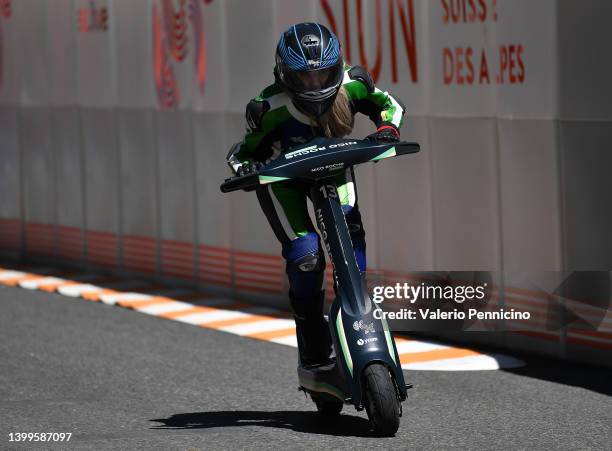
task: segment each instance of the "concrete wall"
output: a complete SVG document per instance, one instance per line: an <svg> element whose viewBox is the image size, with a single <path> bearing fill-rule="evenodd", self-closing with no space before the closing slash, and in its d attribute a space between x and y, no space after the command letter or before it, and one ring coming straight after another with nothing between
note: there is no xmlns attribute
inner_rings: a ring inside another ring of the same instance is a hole
<svg viewBox="0 0 612 451"><path fill-rule="evenodd" d="M227 173L223 158L231 143L241 138L245 103L272 81L273 49L280 32L295 21L315 20L335 28L349 63L367 66L381 87L397 95L407 106L403 137L422 143L422 153L358 170L360 202L367 232L369 265L385 281L416 271L447 270L499 272L605 270L612 268L612 195L610 142L612 138L612 91L608 86L612 70L608 56L610 2L605 0L381 0L362 2L354 0L185 0L53 0L7 0L0 13L0 252L5 256L68 261L76 264L196 283L209 290L242 295L267 303L284 303L286 287L278 246L252 193L222 196L217 187ZM554 355L580 356L564 331L551 338L507 336L501 344L539 349ZM495 281L502 287L521 288L521 278L503 277ZM371 132L371 125L360 119L354 135L360 137ZM609 337L597 337L594 342L610 347Z"/></svg>

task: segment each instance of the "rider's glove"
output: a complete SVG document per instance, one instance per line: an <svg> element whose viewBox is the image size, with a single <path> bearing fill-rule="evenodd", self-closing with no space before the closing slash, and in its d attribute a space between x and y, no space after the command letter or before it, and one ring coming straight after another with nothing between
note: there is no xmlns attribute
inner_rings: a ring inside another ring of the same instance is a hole
<svg viewBox="0 0 612 451"><path fill-rule="evenodd" d="M250 161L250 160L241 164L238 168L236 172L237 176L243 176L251 174L258 171L263 165L262 163L258 162Z"/></svg>
<svg viewBox="0 0 612 451"><path fill-rule="evenodd" d="M379 127L375 133L368 135L365 139L367 140L381 142L399 142L400 138L399 130L394 126L390 124L384 124Z"/></svg>

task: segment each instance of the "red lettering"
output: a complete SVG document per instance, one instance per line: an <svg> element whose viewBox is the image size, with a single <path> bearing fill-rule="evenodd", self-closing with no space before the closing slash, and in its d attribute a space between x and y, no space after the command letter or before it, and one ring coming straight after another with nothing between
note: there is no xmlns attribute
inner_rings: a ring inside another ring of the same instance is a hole
<svg viewBox="0 0 612 451"><path fill-rule="evenodd" d="M158 93L162 86L162 74L165 63L163 48L162 37L161 20L158 13L157 5L153 5L153 62L155 81Z"/></svg>
<svg viewBox="0 0 612 451"><path fill-rule="evenodd" d="M469 22L474 22L476 18L476 11L475 0L468 0L470 7L470 12L467 19L468 19Z"/></svg>
<svg viewBox="0 0 612 451"><path fill-rule="evenodd" d="M343 0L343 18L344 36L343 55L346 62L350 64L351 58L351 49L350 28L348 6L348 0ZM320 0L320 3L327 20L332 31L336 36L340 37L336 20L333 10L328 0Z"/></svg>
<svg viewBox="0 0 612 451"><path fill-rule="evenodd" d="M330 5L329 4L328 0L321 0L321 7L322 7L327 20L331 28L333 33L337 36L338 36L338 32L337 25L333 11Z"/></svg>
<svg viewBox="0 0 612 451"><path fill-rule="evenodd" d="M511 84L516 84L517 80L517 79L514 73L515 63L515 50L516 50L514 45L510 45L509 48L508 54L509 66L509 79Z"/></svg>
<svg viewBox="0 0 612 451"><path fill-rule="evenodd" d="M401 26L403 34L407 58L410 70L412 83L418 83L418 73L416 47L416 33L414 13L414 0L406 0L408 12L408 19L406 16L406 12L402 4L401 0L396 0L399 12ZM392 16L389 20L393 20Z"/></svg>
<svg viewBox="0 0 612 451"><path fill-rule="evenodd" d="M344 56L349 65L352 58L351 57L351 40L350 27L348 5L348 0L343 0L343 17L344 21L343 22L344 26L345 38L345 47Z"/></svg>
<svg viewBox="0 0 612 451"><path fill-rule="evenodd" d="M516 84L523 83L525 79L525 66L523 58L524 49L522 44L516 45L511 44L500 46L500 68L499 83L503 83L507 80L509 84Z"/></svg>
<svg viewBox="0 0 612 451"><path fill-rule="evenodd" d="M489 18L489 10L487 4L487 0L441 0L442 13L442 19L444 24L452 23L456 24L461 22L468 23L472 23L479 21L484 23ZM496 0L492 0L493 2L491 17L497 22L497 13L495 12Z"/></svg>
<svg viewBox="0 0 612 451"><path fill-rule="evenodd" d="M390 40L391 62L391 77L392 83L398 83L397 64L396 42L395 29L394 10L393 1L388 1L389 9L389 28Z"/></svg>
<svg viewBox="0 0 612 451"><path fill-rule="evenodd" d="M447 0L441 0L442 7L444 11L443 19L442 19L444 24L447 24L449 20L449 14L450 16L449 8L447 2ZM391 4L393 3L391 2L390 2Z"/></svg>
<svg viewBox="0 0 612 451"><path fill-rule="evenodd" d="M460 12L461 8L460 1L462 0L450 0L451 10L451 15L453 23L458 23L460 19Z"/></svg>
<svg viewBox="0 0 612 451"><path fill-rule="evenodd" d="M468 83L468 84L472 85L474 82L475 76L473 63L472 61L473 51L471 47L466 48L466 64L468 71L466 79Z"/></svg>
<svg viewBox="0 0 612 451"><path fill-rule="evenodd" d="M10 18L12 13L11 6L11 0L0 0L0 16L2 16L5 18Z"/></svg>
<svg viewBox="0 0 612 451"><path fill-rule="evenodd" d="M487 17L487 8L485 0L479 0L480 10L478 17L481 22L485 22Z"/></svg>
<svg viewBox="0 0 612 451"><path fill-rule="evenodd" d="M443 66L444 84L449 86L452 82L454 77L454 63L453 54L450 49L444 47L443 52Z"/></svg>
<svg viewBox="0 0 612 451"><path fill-rule="evenodd" d="M98 9L86 8L82 8L77 11L78 32L90 32L98 30L104 31L108 31L108 11L106 7L103 7Z"/></svg>
<svg viewBox="0 0 612 451"><path fill-rule="evenodd" d="M520 84L524 83L525 79L525 66L522 58L523 52L523 45L519 44L518 47L518 63L520 71L518 77Z"/></svg>
<svg viewBox="0 0 612 451"><path fill-rule="evenodd" d="M455 82L459 85L463 85L467 84L472 85L475 80L475 69L473 60L474 50L470 47L464 48L458 47L454 49L443 48L443 80L445 85L449 85ZM483 75L481 66L481 80L483 76L488 78L488 70L485 63L485 73Z"/></svg>
<svg viewBox="0 0 612 451"><path fill-rule="evenodd" d="M482 84L484 83L482 82L486 82L486 84L490 84L490 79L488 65L485 52L483 49L481 56L480 68L480 72L479 83Z"/></svg>
<svg viewBox="0 0 612 451"><path fill-rule="evenodd" d="M84 9L79 9L77 15L78 23L80 32L86 32L87 30L87 11Z"/></svg>
<svg viewBox="0 0 612 451"><path fill-rule="evenodd" d="M504 78L505 72L508 67L508 56L507 49L505 46L501 46L500 49L500 82L504 84Z"/></svg>
<svg viewBox="0 0 612 451"><path fill-rule="evenodd" d="M106 31L108 28L108 15L107 8L103 7L100 11L100 26L102 30Z"/></svg>
<svg viewBox="0 0 612 451"><path fill-rule="evenodd" d="M459 47L458 46L455 50L456 56L456 64L457 82L459 85L463 85L465 81L463 75L463 48Z"/></svg>
<svg viewBox="0 0 612 451"><path fill-rule="evenodd" d="M391 78L393 83L398 83L397 48L395 30L395 16L394 10L397 6L402 35L405 47L410 76L413 83L418 83L418 65L416 45L416 34L414 4L414 0L405 0L405 5L402 0L389 0L389 25L391 60ZM381 0L376 0L376 35L377 39L376 58L374 65L370 68L373 78L377 81L382 67L383 57ZM350 17L348 0L343 0L342 7L344 30L344 42L343 49L345 60L351 64L351 52ZM362 3L361 0L356 0L358 28L358 37L360 64L368 67L368 62L365 50ZM332 31L338 36L337 21L329 0L320 0L321 6Z"/></svg>
<svg viewBox="0 0 612 451"><path fill-rule="evenodd" d="M382 62L382 25L380 5L380 0L376 0L376 60L374 66L369 66L365 52L363 26L362 0L357 0L357 9L358 31L359 29L358 38L359 52L361 65L369 70L375 82L379 78Z"/></svg>

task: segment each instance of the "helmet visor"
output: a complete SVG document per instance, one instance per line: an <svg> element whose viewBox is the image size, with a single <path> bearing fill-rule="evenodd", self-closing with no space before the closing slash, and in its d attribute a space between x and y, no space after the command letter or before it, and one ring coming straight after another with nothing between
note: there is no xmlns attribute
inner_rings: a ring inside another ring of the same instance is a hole
<svg viewBox="0 0 612 451"><path fill-rule="evenodd" d="M321 69L302 71L296 71L288 73L286 77L286 84L297 94L305 94L309 97L316 97L320 96L323 98L327 97L328 92L336 89L342 81L343 72L341 64Z"/></svg>

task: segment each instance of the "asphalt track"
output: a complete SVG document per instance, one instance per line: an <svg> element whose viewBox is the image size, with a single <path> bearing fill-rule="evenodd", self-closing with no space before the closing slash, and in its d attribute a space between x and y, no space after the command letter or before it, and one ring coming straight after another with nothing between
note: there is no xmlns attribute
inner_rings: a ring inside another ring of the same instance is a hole
<svg viewBox="0 0 612 451"><path fill-rule="evenodd" d="M610 449L612 438L612 371L520 356L528 364L523 368L505 371L455 372L408 371L405 377L416 385L405 404L401 427L395 438L383 439L371 437L365 412L357 413L350 406L335 424L320 422L310 400L296 390L296 348L251 339L145 315L136 312L40 292L0 286L0 449L248 449L259 448L358 449L376 447L391 449L446 449L450 448L509 449ZM72 432L71 442L58 443L8 442L9 432Z"/></svg>

